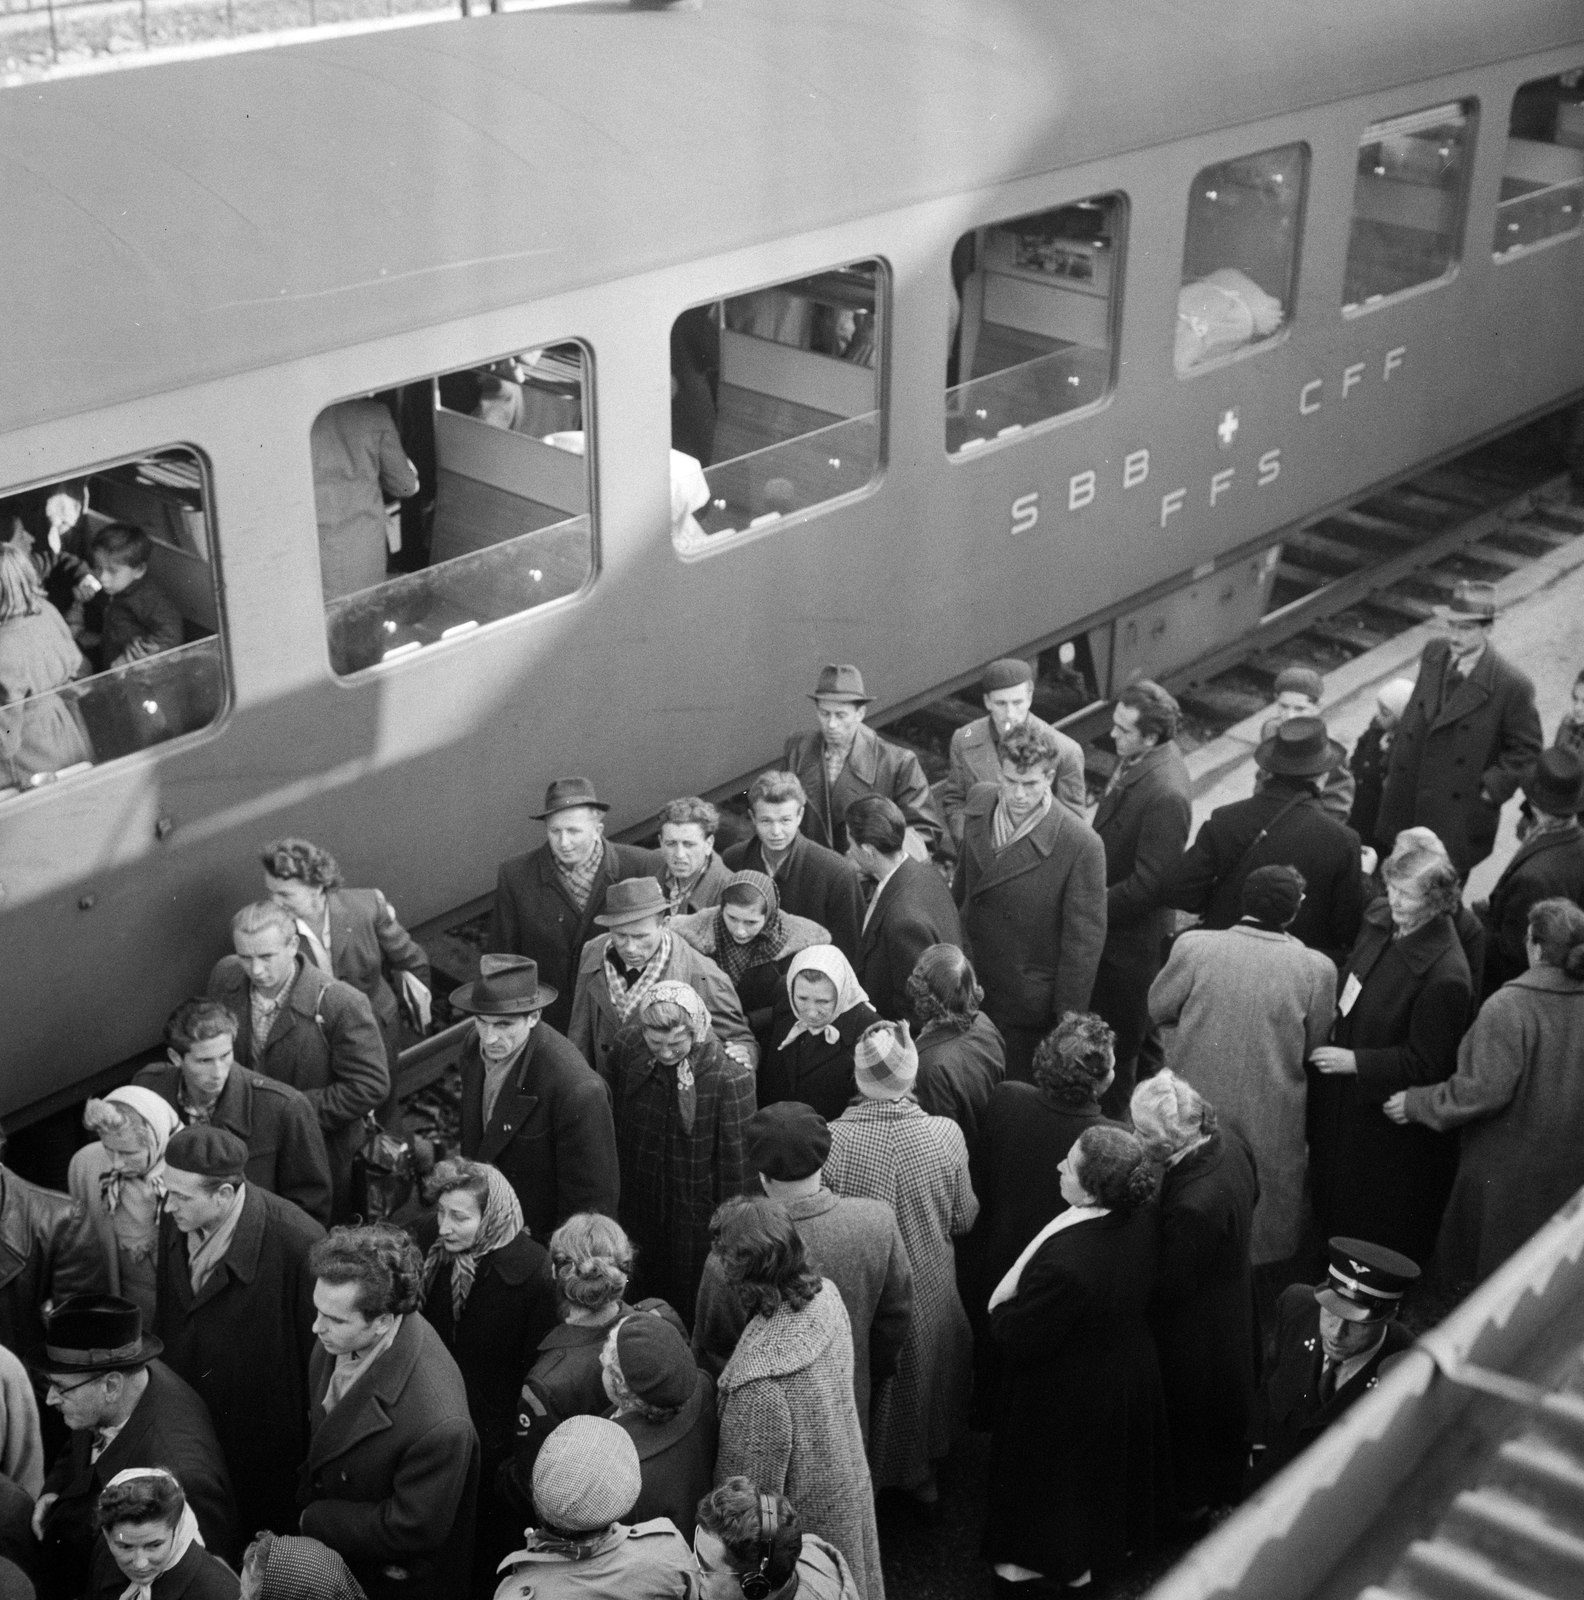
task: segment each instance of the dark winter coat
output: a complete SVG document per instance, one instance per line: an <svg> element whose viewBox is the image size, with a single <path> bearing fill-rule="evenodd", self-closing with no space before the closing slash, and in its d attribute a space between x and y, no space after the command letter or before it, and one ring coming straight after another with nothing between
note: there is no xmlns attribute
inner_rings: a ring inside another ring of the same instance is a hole
<svg viewBox="0 0 1584 1600"><path fill-rule="evenodd" d="M1002 1362L989 1469L989 1508L983 1551L990 1560L1027 1566L1060 1584L1094 1570L1097 1575L1120 1567L1128 1554L1145 1555L1152 1549L1169 1513L1171 1472L1167 1422L1155 1347L1144 1315L1156 1273L1159 1218L1151 1204L1127 1217L1117 1211L1076 1224L1047 1240L1024 1268L1016 1296L991 1312L991 1331Z"/></svg>
<svg viewBox="0 0 1584 1600"><path fill-rule="evenodd" d="M108 1289L105 1260L84 1208L67 1195L29 1183L10 1170L0 1166L0 1343L25 1360L45 1342L41 1308L47 1300L57 1302L72 1293L105 1293Z"/></svg>
<svg viewBox="0 0 1584 1600"><path fill-rule="evenodd" d="M790 1045L782 1045L795 1021L789 1002L777 1011L771 1037L777 1048L759 1067L758 1100L759 1107L782 1101L797 1101L810 1105L829 1122L839 1117L855 1096L854 1049L864 1031L880 1019L872 1007L863 1003L853 1006L833 1020L840 1039L834 1045L827 1042L823 1033L800 1032Z"/></svg>
<svg viewBox="0 0 1584 1600"><path fill-rule="evenodd" d="M327 1148L311 1103L297 1088L234 1065L210 1115L210 1124L236 1134L249 1147L244 1181L293 1203L323 1226L330 1222L331 1182ZM154 1091L180 1111L181 1068L168 1062L147 1066L135 1076L134 1083Z"/></svg>
<svg viewBox="0 0 1584 1600"><path fill-rule="evenodd" d="M241 1593L239 1578L222 1562L195 1541L177 1563L154 1580L150 1589L152 1600L237 1600ZM102 1535L94 1547L91 1574L85 1600L121 1600L130 1583L116 1563Z"/></svg>
<svg viewBox="0 0 1584 1600"><path fill-rule="evenodd" d="M461 1055L461 1153L467 1159L493 1164L508 1177L521 1203L525 1225L536 1238L547 1240L557 1225L573 1214L589 1210L615 1216L620 1184L609 1093L605 1084L564 1037L542 1020L531 1031L521 1059L503 1085L487 1127L483 1119L484 1064L475 1035L468 1038Z"/></svg>
<svg viewBox="0 0 1584 1600"><path fill-rule="evenodd" d="M1394 733L1376 826L1376 841L1384 852L1390 849L1399 831L1413 825L1429 826L1438 836L1463 874L1492 852L1502 806L1531 772L1542 747L1542 732L1531 681L1488 643L1467 678L1445 693L1449 662L1449 641L1433 638L1423 650L1414 691Z"/></svg>
<svg viewBox="0 0 1584 1600"><path fill-rule="evenodd" d="M1339 1006L1332 1042L1356 1052L1357 1074L1327 1075L1310 1066L1307 1115L1312 1197L1323 1235L1356 1237L1401 1252L1422 1265L1429 1259L1456 1162L1454 1138L1419 1125L1400 1126L1387 1118L1381 1106L1395 1092L1450 1078L1471 1009L1472 987L1466 961L1450 917L1438 916L1405 937L1395 939L1385 899L1371 905L1338 987L1343 999L1353 976L1363 985L1345 1016Z"/></svg>
<svg viewBox="0 0 1584 1600"><path fill-rule="evenodd" d="M1152 975L1160 968L1162 942L1173 932L1174 918L1162 899L1164 887L1183 854L1192 822L1191 780L1177 743L1170 739L1146 751L1123 774L1116 788L1101 796L1092 825L1104 848L1107 891L1106 961Z"/></svg>
<svg viewBox="0 0 1584 1600"><path fill-rule="evenodd" d="M1356 742L1348 764L1355 781L1355 794L1347 821L1362 840L1373 843L1390 750L1390 735L1373 719Z"/></svg>
<svg viewBox="0 0 1584 1600"><path fill-rule="evenodd" d="M958 912L949 886L934 865L906 858L875 895L860 934L855 971L877 1013L888 1020L908 1019L916 1031L917 1020L905 988L920 955L933 944L962 945Z"/></svg>
<svg viewBox="0 0 1584 1600"><path fill-rule="evenodd" d="M1258 1367L1249 1244L1252 1214L1259 1191L1252 1153L1237 1127L1226 1125L1206 1143L1163 1171L1160 1194L1160 1253L1148 1320L1155 1339L1170 1426L1177 1506L1184 1513L1239 1500L1247 1456L1247 1431Z"/></svg>
<svg viewBox="0 0 1584 1600"><path fill-rule="evenodd" d="M393 1343L353 1385L328 1415L321 1406L336 1360L317 1345L310 1366L312 1441L299 1477L300 1531L328 1545L342 1556L370 1600L455 1600L459 1574L470 1571L479 1458L463 1377L435 1331L421 1314L404 1315Z"/></svg>
<svg viewBox="0 0 1584 1600"><path fill-rule="evenodd" d="M1542 898L1563 897L1584 905L1584 833L1576 820L1563 828L1529 835L1512 856L1492 890L1487 906L1481 910L1487 933L1482 994L1488 996L1528 970L1526 947L1529 909Z"/></svg>
<svg viewBox="0 0 1584 1600"><path fill-rule="evenodd" d="M308 1255L325 1230L291 1203L248 1184L241 1216L228 1252L195 1297L191 1287L188 1240L168 1214L160 1220L156 1333L165 1343L164 1361L195 1390L207 1407L231 1478L244 1539L265 1527L280 1533L296 1532L295 1479L308 1448L308 1363L316 1344L312 1331L314 1275L308 1269Z"/></svg>
<svg viewBox="0 0 1584 1600"><path fill-rule="evenodd" d="M611 883L644 876L660 877L665 869L664 858L657 852L604 840L602 862L581 912L566 890L548 845L506 861L499 868L487 950L525 955L538 962L539 982L557 990L557 999L543 1012L543 1020L563 1035L569 1027L578 964L586 941L604 931L592 919L603 912L606 892Z"/></svg>
<svg viewBox="0 0 1584 1600"><path fill-rule="evenodd" d="M632 1412L614 1419L631 1437L638 1453L642 1484L637 1502L625 1517L630 1525L659 1517L669 1518L687 1541L693 1538L698 1502L712 1490L718 1441L718 1420L714 1378L700 1369L691 1398L671 1420L655 1422Z"/></svg>
<svg viewBox="0 0 1584 1600"><path fill-rule="evenodd" d="M733 874L747 869L774 877L783 911L816 922L829 930L831 940L851 961L856 959L863 906L860 879L853 862L798 833L774 874L767 868L758 836L728 848L722 859Z"/></svg>
<svg viewBox="0 0 1584 1600"><path fill-rule="evenodd" d="M993 1091L1005 1078L1005 1045L995 1025L981 1010L965 1030L948 1024L931 1024L915 1035L919 1063L913 1096L927 1113L950 1118L959 1125L971 1152L978 1141L981 1121Z"/></svg>
<svg viewBox="0 0 1584 1600"><path fill-rule="evenodd" d="M859 724L847 759L833 784L826 777L823 734L815 730L790 735L784 749L784 768L797 774L808 798L801 827L806 838L843 854L848 842L843 819L849 806L859 799L875 794L891 800L901 809L907 825L930 847L940 839L943 822L918 759L912 751L884 739L865 724Z"/></svg>

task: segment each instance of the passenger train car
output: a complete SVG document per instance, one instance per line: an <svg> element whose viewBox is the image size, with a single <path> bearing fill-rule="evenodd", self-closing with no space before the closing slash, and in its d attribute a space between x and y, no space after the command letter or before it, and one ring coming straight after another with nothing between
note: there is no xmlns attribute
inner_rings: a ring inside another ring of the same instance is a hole
<svg viewBox="0 0 1584 1600"><path fill-rule="evenodd" d="M0 909L6 977L0 1108L13 1126L68 1100L157 1039L162 1020L225 949L228 915L260 889L257 846L289 831L333 848L354 882L378 882L411 925L488 892L498 860L539 842L531 815L550 777L587 772L613 801L612 829L636 829L671 795L724 792L776 757L822 661L859 661L884 715L971 680L994 655L1069 642L1079 701L1102 698L1131 671L1178 667L1251 626L1266 600L1283 528L1584 393L1584 14L1574 0L935 0L709 0L690 13L602 5L442 24L7 91L0 99L0 213L7 221L0 486L15 539L75 548L111 519L150 535L150 574L182 612L184 643L0 712ZM422 483L401 514L363 527L402 549L361 578L321 555L320 513L335 534L338 492L324 437L381 394ZM78 584L61 598L91 652L95 597Z"/></svg>

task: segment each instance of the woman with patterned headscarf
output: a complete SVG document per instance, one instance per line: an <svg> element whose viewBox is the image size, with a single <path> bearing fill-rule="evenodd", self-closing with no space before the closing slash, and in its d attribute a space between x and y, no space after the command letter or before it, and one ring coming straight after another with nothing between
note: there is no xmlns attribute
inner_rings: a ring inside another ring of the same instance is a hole
<svg viewBox="0 0 1584 1600"><path fill-rule="evenodd" d="M810 1105L829 1122L840 1116L855 1096L853 1053L859 1037L879 1019L846 956L833 944L819 944L798 952L788 965L784 992L777 1009L772 1036L772 1050L760 1070L759 1097L761 1105L792 1099Z"/></svg>
<svg viewBox="0 0 1584 1600"><path fill-rule="evenodd" d="M241 1575L241 1600L366 1600L365 1593L340 1555L318 1540L300 1536L279 1535L268 1531L260 1533L245 1553Z"/></svg>
<svg viewBox="0 0 1584 1600"><path fill-rule="evenodd" d="M710 1245L709 1221L723 1199L742 1193L746 1180L745 1128L756 1108L754 1072L725 1052L714 1034L708 1009L688 984L664 980L653 986L613 1045L609 1072L621 1179L619 1218L637 1250L637 1284L643 1295L665 1299L689 1324Z"/></svg>
<svg viewBox="0 0 1584 1600"><path fill-rule="evenodd" d="M732 875L723 886L719 903L699 912L672 918L671 930L700 952L715 961L735 988L748 1024L758 1043L761 1061L767 1059L776 1044L771 1031L792 956L809 947L830 942L830 932L814 920L782 911L775 880L762 872L747 870Z"/></svg>
<svg viewBox="0 0 1584 1600"><path fill-rule="evenodd" d="M126 1086L112 1090L104 1099L89 1099L84 1110L84 1123L99 1139L74 1153L69 1167L68 1187L72 1197L83 1205L105 1258L111 1292L140 1306L147 1327L154 1325L160 1219L164 1194L164 1155L169 1139L182 1125L179 1115L163 1097L148 1088Z"/></svg>

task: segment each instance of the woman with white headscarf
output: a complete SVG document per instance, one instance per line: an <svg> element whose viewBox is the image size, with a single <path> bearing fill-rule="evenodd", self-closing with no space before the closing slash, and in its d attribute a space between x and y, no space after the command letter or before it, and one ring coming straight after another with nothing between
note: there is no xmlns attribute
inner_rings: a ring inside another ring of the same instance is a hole
<svg viewBox="0 0 1584 1600"><path fill-rule="evenodd" d="M846 956L833 944L818 944L797 952L786 971L785 999L771 1030L775 1049L759 1070L759 1105L791 1100L808 1104L832 1122L850 1105L856 1091L852 1055L859 1037L879 1019Z"/></svg>
<svg viewBox="0 0 1584 1600"><path fill-rule="evenodd" d="M618 1217L637 1250L636 1284L643 1296L663 1299L690 1324L710 1243L709 1221L720 1202L743 1192L746 1182L745 1129L756 1108L754 1072L722 1049L704 1002L686 982L660 981L640 1001L634 1019L616 1036L609 1070L621 1184Z"/></svg>
<svg viewBox="0 0 1584 1600"><path fill-rule="evenodd" d="M241 1590L237 1575L204 1548L196 1518L176 1478L163 1468L130 1468L115 1475L98 1497L100 1537L95 1545L86 1600L238 1600Z"/></svg>
<svg viewBox="0 0 1584 1600"><path fill-rule="evenodd" d="M147 1327L154 1325L159 1229L164 1193L164 1154L170 1137L182 1126L179 1114L159 1093L136 1085L114 1089L103 1099L89 1099L84 1110L84 1125L100 1137L74 1154L69 1167L68 1188L73 1198L83 1204L105 1258L111 1293L138 1304Z"/></svg>

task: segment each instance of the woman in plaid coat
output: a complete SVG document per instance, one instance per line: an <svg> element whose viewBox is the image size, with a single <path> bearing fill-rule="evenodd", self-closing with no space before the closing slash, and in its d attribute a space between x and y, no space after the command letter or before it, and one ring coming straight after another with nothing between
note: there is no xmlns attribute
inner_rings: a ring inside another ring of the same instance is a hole
<svg viewBox="0 0 1584 1600"><path fill-rule="evenodd" d="M747 1179L744 1144L746 1125L756 1110L754 1071L726 1053L712 1032L709 1012L689 984L664 981L655 984L640 1004L637 1018L615 1037L609 1067L621 1184L618 1218L637 1249L636 1280L642 1294L663 1299L690 1321L710 1246L709 1223L721 1201L742 1193Z"/></svg>
<svg viewBox="0 0 1584 1600"><path fill-rule="evenodd" d="M894 1209L914 1274L914 1313L894 1377L876 1391L870 1434L871 1467L876 1488L899 1487L927 1507L938 1501L933 1468L966 1427L972 1380L973 1337L957 1288L953 1239L968 1233L978 1214L978 1202L971 1186L965 1137L954 1120L926 1114L911 1096L919 1062L907 1025L881 1022L864 1033L855 1050L855 1076L861 1098L830 1125L832 1144L822 1175L837 1195L881 1199Z"/></svg>

